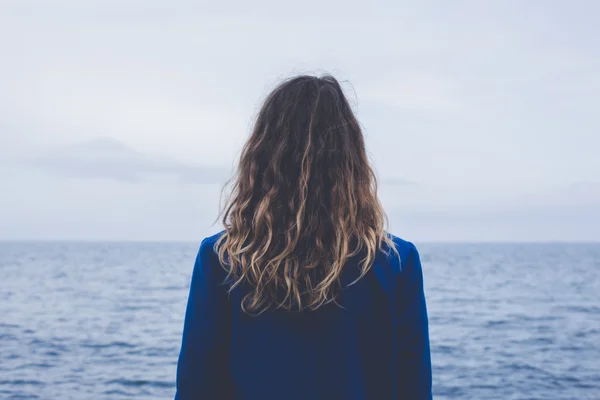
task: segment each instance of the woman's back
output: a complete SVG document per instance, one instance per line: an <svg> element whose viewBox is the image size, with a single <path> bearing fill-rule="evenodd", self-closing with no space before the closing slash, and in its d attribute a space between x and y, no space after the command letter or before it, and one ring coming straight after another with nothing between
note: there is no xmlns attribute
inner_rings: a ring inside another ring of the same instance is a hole
<svg viewBox="0 0 600 400"><path fill-rule="evenodd" d="M177 397L181 400L201 398L206 399L428 399L431 395L431 375L426 311L420 262L414 246L388 234L385 229L386 217L377 195L377 181L367 157L361 128L338 82L332 77L301 76L284 82L269 94L259 113L253 130L242 152L231 192L223 210L223 233L204 240L195 267L190 290L177 377Z"/></svg>
<svg viewBox="0 0 600 400"><path fill-rule="evenodd" d="M287 399L291 400L328 399L431 399L431 371L427 319L419 254L411 243L393 238L402 263L395 254L380 252L367 275L342 291L336 300L314 311L292 312L285 310L276 310L252 317L241 310L241 302L246 293L245 287L238 287L229 294L222 284L225 274L213 250L220 234L203 240L193 274L178 372L177 399ZM344 269L343 283L351 283L360 275L356 260L350 260Z"/></svg>

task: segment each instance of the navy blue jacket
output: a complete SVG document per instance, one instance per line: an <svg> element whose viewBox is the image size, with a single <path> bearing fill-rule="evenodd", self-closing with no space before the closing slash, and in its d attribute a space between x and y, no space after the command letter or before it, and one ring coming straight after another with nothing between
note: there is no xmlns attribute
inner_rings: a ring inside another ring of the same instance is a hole
<svg viewBox="0 0 600 400"><path fill-rule="evenodd" d="M177 391L175 399L182 400L200 399L299 400L344 400L431 399L431 367L427 315L421 266L418 252L412 243L393 237L401 260L393 253L380 252L368 273L356 283L343 290L337 301L340 306L331 303L315 311L291 312L282 310L268 311L258 316L248 316L240 310L240 303L245 293L243 288L236 288L228 295L226 286L221 284L226 276L213 249L218 235L203 239L192 276L177 372ZM343 282L350 283L359 275L355 259L345 266L342 276Z"/></svg>

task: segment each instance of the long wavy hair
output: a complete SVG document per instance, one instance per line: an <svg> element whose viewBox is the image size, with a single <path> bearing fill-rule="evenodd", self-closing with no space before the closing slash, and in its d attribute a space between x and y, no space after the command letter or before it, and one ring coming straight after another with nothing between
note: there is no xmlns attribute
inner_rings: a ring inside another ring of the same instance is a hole
<svg viewBox="0 0 600 400"><path fill-rule="evenodd" d="M220 262L227 271L230 290L245 283L249 289L242 302L242 309L249 314L259 314L270 308L283 308L289 310L314 310L336 299L342 286L340 277L344 266L351 257L359 256L360 280L372 265L377 251L384 247L395 249L385 230L387 219L377 196L377 180L367 157L361 128L339 83L334 77L327 75L322 77L300 76L284 81L269 94L260 110L252 132L242 151L236 174L232 180L232 190L222 210L222 221L226 231L215 244Z"/></svg>

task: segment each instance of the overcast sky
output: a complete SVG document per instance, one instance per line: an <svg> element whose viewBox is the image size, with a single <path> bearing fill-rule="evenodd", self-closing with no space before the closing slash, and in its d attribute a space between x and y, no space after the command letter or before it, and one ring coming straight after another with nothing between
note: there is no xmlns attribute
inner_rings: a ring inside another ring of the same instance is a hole
<svg viewBox="0 0 600 400"><path fill-rule="evenodd" d="M497 240L600 240L600 51L599 2L538 0L458 1L234 1L226 2L130 0L2 0L0 12L0 239L196 240L213 231L220 188L234 164L262 99L279 80L297 73L331 72L342 81L364 128L370 155L382 182L381 194L394 233L414 241Z"/></svg>

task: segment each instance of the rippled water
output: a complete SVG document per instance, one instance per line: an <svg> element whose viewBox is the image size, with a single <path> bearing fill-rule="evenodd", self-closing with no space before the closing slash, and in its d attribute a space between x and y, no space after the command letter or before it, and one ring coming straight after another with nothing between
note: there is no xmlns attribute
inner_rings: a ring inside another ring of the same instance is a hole
<svg viewBox="0 0 600 400"><path fill-rule="evenodd" d="M188 284L197 247L191 244L75 243L0 243L0 398L83 399L169 399L174 395L174 378ZM435 399L600 399L600 244L540 244L456 245L421 245L430 317Z"/></svg>

